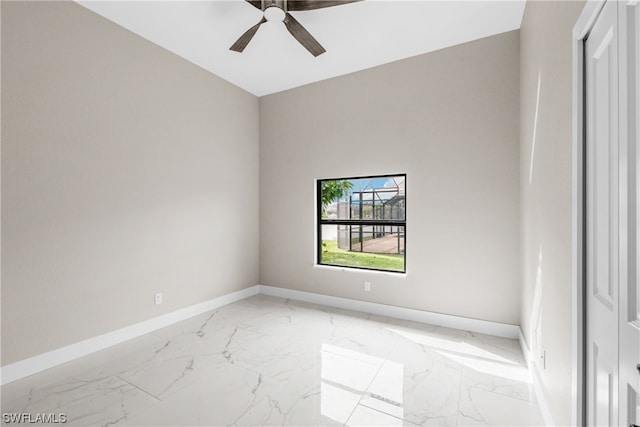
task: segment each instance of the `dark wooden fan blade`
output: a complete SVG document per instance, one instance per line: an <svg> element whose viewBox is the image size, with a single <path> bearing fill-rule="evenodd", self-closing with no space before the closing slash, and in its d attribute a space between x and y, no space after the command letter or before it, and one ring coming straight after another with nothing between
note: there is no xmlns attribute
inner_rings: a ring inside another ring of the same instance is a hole
<svg viewBox="0 0 640 427"><path fill-rule="evenodd" d="M283 22L288 30L299 43L300 43L315 57L325 52L325 50L313 36L296 20L288 13L287 13Z"/></svg>
<svg viewBox="0 0 640 427"><path fill-rule="evenodd" d="M259 28L261 24L265 23L266 19L263 17L258 24L255 25L245 32L230 48L230 50L238 52L243 52L243 51L254 36Z"/></svg>
<svg viewBox="0 0 640 427"><path fill-rule="evenodd" d="M342 5L355 2L361 1L363 0L287 0L287 11L302 11L311 10Z"/></svg>
<svg viewBox="0 0 640 427"><path fill-rule="evenodd" d="M260 10L262 10L262 0L245 0L249 3L255 7Z"/></svg>

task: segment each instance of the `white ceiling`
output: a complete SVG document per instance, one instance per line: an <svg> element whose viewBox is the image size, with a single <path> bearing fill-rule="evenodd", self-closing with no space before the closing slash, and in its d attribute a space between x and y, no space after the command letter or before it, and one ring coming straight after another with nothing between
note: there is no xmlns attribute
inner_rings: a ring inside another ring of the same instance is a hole
<svg viewBox="0 0 640 427"><path fill-rule="evenodd" d="M232 52L229 48L239 36L260 20L262 13L244 0L174 1L121 1L79 0L78 3L228 81L258 96L262 96L310 83L372 67L519 28L525 7L525 0L503 0L499 1L477 0L466 1L452 0L369 0L322 9L291 13L322 45L328 51L315 58L290 35L282 23L268 22L262 25L243 53Z"/></svg>

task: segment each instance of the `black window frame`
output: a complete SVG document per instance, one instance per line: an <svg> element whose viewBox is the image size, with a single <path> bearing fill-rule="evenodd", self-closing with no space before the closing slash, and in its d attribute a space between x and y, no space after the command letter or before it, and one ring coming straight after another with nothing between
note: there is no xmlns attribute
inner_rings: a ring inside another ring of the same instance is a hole
<svg viewBox="0 0 640 427"><path fill-rule="evenodd" d="M316 234L317 246L316 263L319 265L340 268L344 268L400 274L406 274L407 268L406 245L407 234L406 221L407 216L406 187L406 173L399 173L395 174L391 174L349 177L318 179L316 181L316 221L317 225ZM404 255L403 270L396 270L368 267L352 266L322 263L322 225L355 225L363 226L390 225L399 227L403 227L404 233ZM360 180L386 178L392 178L394 177L403 177L405 189L404 207L405 209L404 220L373 220L351 219L334 219L322 218L322 183L326 181L355 180Z"/></svg>

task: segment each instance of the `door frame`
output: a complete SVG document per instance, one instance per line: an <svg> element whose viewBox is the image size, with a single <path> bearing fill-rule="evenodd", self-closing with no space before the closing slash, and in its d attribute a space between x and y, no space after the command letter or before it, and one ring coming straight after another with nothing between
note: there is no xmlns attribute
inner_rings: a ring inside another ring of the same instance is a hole
<svg viewBox="0 0 640 427"><path fill-rule="evenodd" d="M572 80L573 104L572 111L572 308L572 378L571 389L572 397L571 418L573 426L584 426L586 421L586 353L585 349L586 337L586 300L585 293L586 285L585 262L586 255L584 241L586 233L585 226L585 151L585 112L584 95L585 89L584 66L584 55L585 41L589 33L607 0L588 0L572 31L573 59Z"/></svg>

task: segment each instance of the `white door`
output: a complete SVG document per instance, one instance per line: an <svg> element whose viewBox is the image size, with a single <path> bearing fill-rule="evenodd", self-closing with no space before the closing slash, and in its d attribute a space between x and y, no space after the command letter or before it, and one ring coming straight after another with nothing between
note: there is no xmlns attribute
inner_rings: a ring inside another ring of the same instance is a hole
<svg viewBox="0 0 640 427"><path fill-rule="evenodd" d="M619 420L621 425L627 426L640 424L640 373L638 369L640 361L640 302L638 261L640 256L639 237L640 216L638 210L638 202L640 194L639 168L640 162L639 126L640 122L640 5L636 2L623 1L619 3L620 46L620 138L621 228L620 256L621 264L620 272L619 339Z"/></svg>
<svg viewBox="0 0 640 427"><path fill-rule="evenodd" d="M586 161L586 212L586 293L587 315L586 358L587 380L586 388L587 426L618 426L618 348L619 244L618 113L618 10L616 1L608 1L604 6L585 43Z"/></svg>

